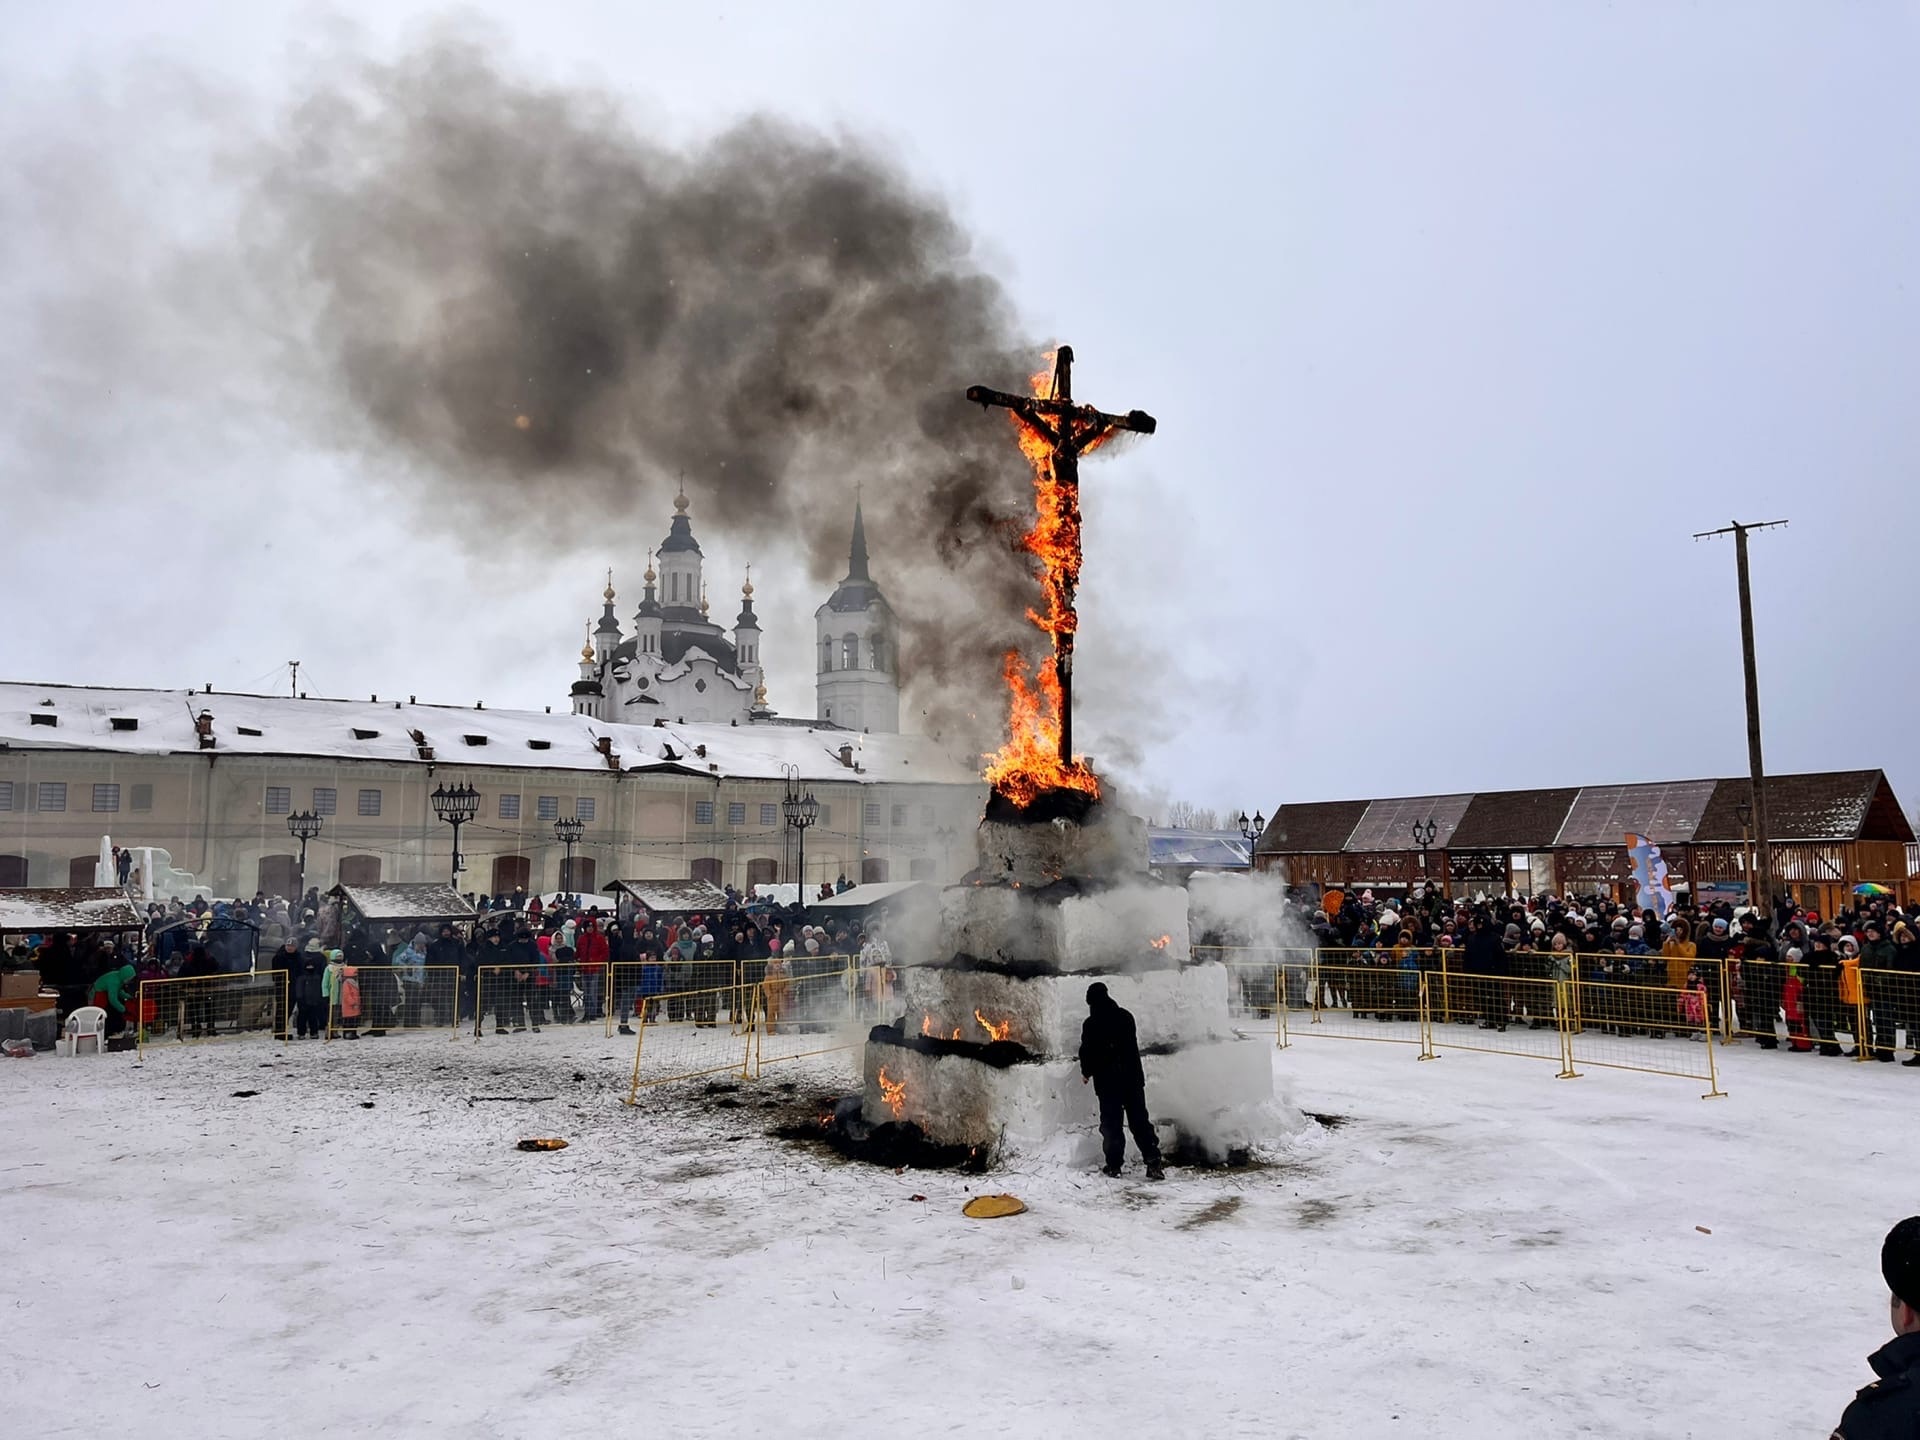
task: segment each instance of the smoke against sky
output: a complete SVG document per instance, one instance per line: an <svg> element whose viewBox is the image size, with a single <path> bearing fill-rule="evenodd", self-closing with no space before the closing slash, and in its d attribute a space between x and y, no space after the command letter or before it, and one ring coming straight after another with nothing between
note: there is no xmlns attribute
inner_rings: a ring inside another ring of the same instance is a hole
<svg viewBox="0 0 1920 1440"><path fill-rule="evenodd" d="M1154 439L1087 472L1079 729L1097 758L1131 746L1144 784L1234 813L1293 799L1738 773L1745 767L1731 554L1687 537L1729 519L1793 518L1753 547L1768 760L1778 770L1888 765L1909 804L1920 791L1904 728L1920 686L1903 653L1913 486L1920 199L1901 162L1920 132L1907 78L1917 43L1898 15L1756 4L1741 13L1468 3L1416 14L1316 7L1067 7L1058 23L1111 42L1064 79L971 14L757 6L622 13L562 0L531 12L350 5L332 29L293 6L73 4L0 15L0 257L19 281L0 296L0 485L19 543L0 586L37 620L12 634L7 672L36 678L246 687L296 655L315 690L563 704L580 629L611 563L626 606L684 467L716 590L752 560L777 708L811 711L811 612L837 562L854 482L866 478L876 571L899 603L916 584L949 601L931 546L942 517L889 505L907 462L953 428L1012 499L1026 479L992 416L917 409L936 386L821 437L778 411L737 416L720 401L764 380L832 413L843 396L810 374L749 367L729 297L719 297L714 394L678 372L630 408L619 398L691 332L632 307L586 333L626 338L618 380L577 390L573 428L535 430L528 395L573 364L577 324L638 255L632 224L516 270L514 255L449 245L445 203L544 235L536 203L565 215L702 218L686 176L759 127L880 186L904 227L880 227L869 264L909 253L995 292L975 332L957 326L941 382L1014 384L1042 337L1074 343L1088 399L1159 416ZM571 278L527 377L510 345L461 376L418 347L429 322L521 319L563 272ZM841 340L877 315L837 295L830 314L766 316L837 356L864 409L910 392ZM559 132L593 175L644 176L644 188L594 187L513 143L517 120ZM426 124L453 123L501 173L461 190L459 156L409 146ZM794 483L760 509L699 469L720 459ZM472 114L426 82L477 42ZM392 275L336 249L357 226L394 252ZM807 186L744 163L737 174L791 200ZM833 451L864 447L879 475L834 474ZM489 452L508 402L530 427ZM399 296L385 336L360 308ZM671 402L703 423L645 428ZM370 139L385 149L350 168L345 146Z"/></svg>

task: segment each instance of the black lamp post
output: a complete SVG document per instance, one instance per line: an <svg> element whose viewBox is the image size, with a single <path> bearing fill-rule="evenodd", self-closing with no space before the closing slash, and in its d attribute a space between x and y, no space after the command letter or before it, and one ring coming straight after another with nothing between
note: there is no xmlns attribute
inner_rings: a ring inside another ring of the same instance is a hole
<svg viewBox="0 0 1920 1440"><path fill-rule="evenodd" d="M584 822L576 817L567 817L556 820L554 828L556 836L567 849L562 871L560 889L570 895L575 892L573 853L584 828Z"/></svg>
<svg viewBox="0 0 1920 1440"><path fill-rule="evenodd" d="M1238 815L1237 822L1241 834L1247 846L1249 868L1254 869L1254 847L1266 827L1267 822L1262 813L1256 811L1251 820L1244 811Z"/></svg>
<svg viewBox="0 0 1920 1440"><path fill-rule="evenodd" d="M292 813L288 818L288 827L290 835L298 840L300 844L298 893L295 899L295 913L299 914L299 907L306 893L305 875L306 855L309 841L321 833L324 823L321 817L310 811Z"/></svg>
<svg viewBox="0 0 1920 1440"><path fill-rule="evenodd" d="M787 788L782 804L782 812L786 825L796 833L798 861L797 895L803 914L807 901L804 850L805 832L817 821L820 806L810 790L803 795L800 788L798 766L788 765L785 769Z"/></svg>
<svg viewBox="0 0 1920 1440"><path fill-rule="evenodd" d="M1430 817L1423 821L1414 821L1412 827L1413 839L1420 849L1420 870L1423 886L1429 882L1428 865L1428 851L1437 835L1437 823Z"/></svg>
<svg viewBox="0 0 1920 1440"><path fill-rule="evenodd" d="M437 786L430 797L434 809L439 818L453 827L453 847L450 884L457 890L458 876L465 866L459 847L459 828L476 817L480 794L470 785L463 783L454 787Z"/></svg>

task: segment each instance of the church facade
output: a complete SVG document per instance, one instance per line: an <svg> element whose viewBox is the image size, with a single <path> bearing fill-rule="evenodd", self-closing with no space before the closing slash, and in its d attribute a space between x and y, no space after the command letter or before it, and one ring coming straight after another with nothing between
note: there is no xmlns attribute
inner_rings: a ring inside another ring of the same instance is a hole
<svg viewBox="0 0 1920 1440"><path fill-rule="evenodd" d="M893 612L870 574L863 516L856 500L847 576L816 613L816 713L812 722L782 719L769 706L761 653L762 628L754 609L751 576L741 586L740 610L730 629L712 620L703 569L704 554L690 526L688 496L678 493L671 528L645 570L643 596L627 633L618 618L611 575L603 594L603 610L583 646L571 695L573 714L620 722L817 723L855 731L899 733L899 691Z"/></svg>

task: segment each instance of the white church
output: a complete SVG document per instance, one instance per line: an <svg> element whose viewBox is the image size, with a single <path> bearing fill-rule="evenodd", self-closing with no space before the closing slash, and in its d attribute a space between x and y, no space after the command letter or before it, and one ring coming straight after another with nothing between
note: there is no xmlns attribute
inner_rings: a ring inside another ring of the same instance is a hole
<svg viewBox="0 0 1920 1440"><path fill-rule="evenodd" d="M730 633L710 618L701 551L688 519L689 498L678 493L670 529L644 573L644 593L627 636L617 616L611 576L603 593L604 609L580 655L580 677L572 687L572 713L610 721L645 724L657 718L673 722L782 723L769 706L760 652L761 634L750 577L741 587L741 608ZM816 722L858 732L899 733L899 685L893 611L871 576L861 507L856 499L847 575L816 613Z"/></svg>

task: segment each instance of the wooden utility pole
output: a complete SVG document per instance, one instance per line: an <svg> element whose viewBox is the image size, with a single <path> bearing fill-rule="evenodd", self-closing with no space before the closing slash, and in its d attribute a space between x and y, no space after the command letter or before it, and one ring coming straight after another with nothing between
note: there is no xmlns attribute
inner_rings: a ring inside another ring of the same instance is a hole
<svg viewBox="0 0 1920 1440"><path fill-rule="evenodd" d="M1695 540L1732 534L1735 542L1742 638L1751 793L1752 834L1755 851L1755 864L1749 883L1758 890L1769 917L1776 897L1773 881L1762 743L1747 539L1749 531L1786 527L1787 520L1748 523L1734 522L1727 527L1695 534Z"/></svg>

